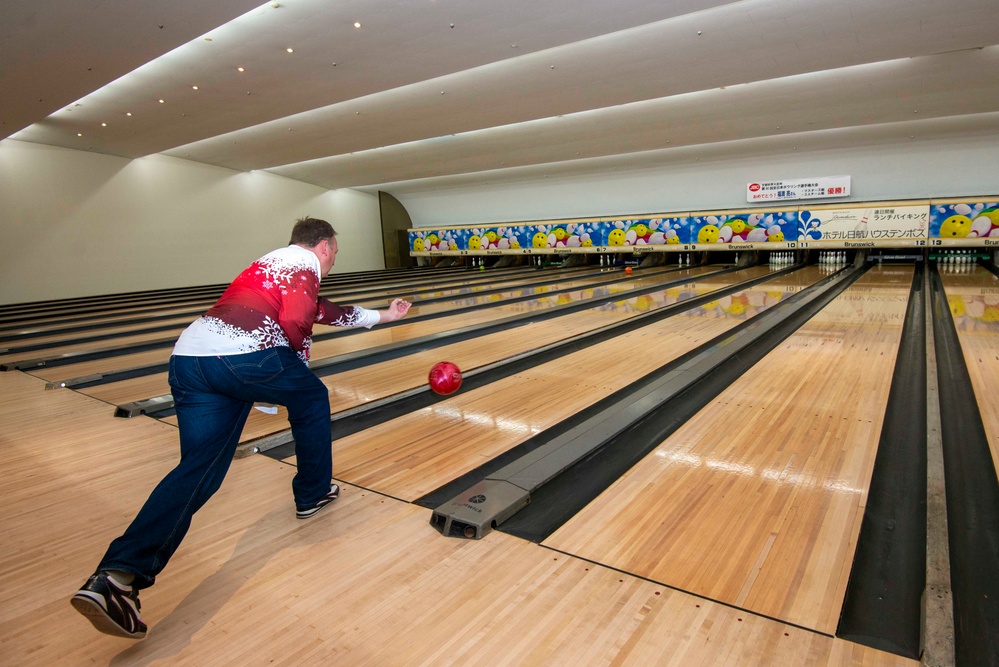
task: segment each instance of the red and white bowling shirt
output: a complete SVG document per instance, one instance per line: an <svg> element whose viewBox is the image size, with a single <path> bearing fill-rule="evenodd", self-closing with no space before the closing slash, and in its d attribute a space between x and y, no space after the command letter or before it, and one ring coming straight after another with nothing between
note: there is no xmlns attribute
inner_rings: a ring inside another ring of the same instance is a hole
<svg viewBox="0 0 999 667"><path fill-rule="evenodd" d="M320 261L314 253L297 245L290 245L267 254L253 263L234 280L213 307L183 331L172 353L182 356L206 356L239 354L281 346L291 346L307 365L312 341L312 330L315 323L350 328L362 326L370 328L380 320L378 312L355 306L342 307L318 295L321 277Z"/></svg>

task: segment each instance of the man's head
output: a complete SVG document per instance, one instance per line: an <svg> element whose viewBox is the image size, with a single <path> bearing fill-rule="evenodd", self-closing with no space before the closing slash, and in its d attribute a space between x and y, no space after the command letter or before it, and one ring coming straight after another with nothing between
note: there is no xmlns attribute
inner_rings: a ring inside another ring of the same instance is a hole
<svg viewBox="0 0 999 667"><path fill-rule="evenodd" d="M315 218L306 217L298 220L293 228L290 243L311 250L319 259L321 267L321 275L326 275L334 265L337 249L336 232L327 221Z"/></svg>

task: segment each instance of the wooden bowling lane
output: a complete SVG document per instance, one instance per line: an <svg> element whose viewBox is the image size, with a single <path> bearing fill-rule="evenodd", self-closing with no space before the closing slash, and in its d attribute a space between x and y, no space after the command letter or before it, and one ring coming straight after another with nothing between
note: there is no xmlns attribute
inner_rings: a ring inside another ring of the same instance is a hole
<svg viewBox="0 0 999 667"><path fill-rule="evenodd" d="M0 337L4 342L4 347L13 347L18 344L16 339L23 334L44 334L59 337L63 330L70 329L74 333L73 328L94 325L97 331L105 329L116 329L132 326L131 321L138 319L163 315L176 314L177 322L190 321L195 313L199 313L208 308L215 300L205 301L181 306L127 310L112 314L101 314L81 315L74 317L65 317L48 315L26 324L3 329ZM85 335L90 332L83 332L79 335ZM137 325L144 326L144 322ZM29 338L30 342L36 338Z"/></svg>
<svg viewBox="0 0 999 667"><path fill-rule="evenodd" d="M143 330L147 325L131 325L119 328L103 329L102 334L114 333L121 334L105 340L77 342L78 337L86 339L88 333L61 334L30 340L31 345L47 343L47 347L42 350L15 351L0 355L0 362L11 363L27 360L60 355L103 350L115 350L126 347L164 340L175 340L196 316L187 315L172 321L174 327L148 332ZM423 307L415 306L413 310L414 314L433 312L455 307L454 301L437 304L429 304ZM390 302L384 298L356 301L356 305L372 309L386 308ZM317 332L327 331L332 328L319 326ZM128 334L128 330L139 330L135 333Z"/></svg>
<svg viewBox="0 0 999 667"><path fill-rule="evenodd" d="M335 504L310 521L296 521L289 488L294 468L261 456L235 461L221 489L195 517L188 536L154 587L142 591L142 615L151 627L147 638L138 642L101 635L67 603L70 595L89 575L108 543L126 526L150 490L177 461L176 431L152 420L109 420L104 405L72 392L43 392L40 381L17 372L0 375L0 441L4 455L3 503L0 515L0 580L4 587L4 604L0 606L0 663L7 665L195 665L218 664L483 665L551 665L555 664L875 666L916 665L880 652L723 606L494 532L481 541L446 540L428 526L429 511L348 485Z"/></svg>
<svg viewBox="0 0 999 667"><path fill-rule="evenodd" d="M493 269L478 271L470 271L466 280L456 284L440 283L433 286L422 286L417 290L402 293L398 290L385 290L383 296L388 298L412 296L417 299L431 299L492 291L501 288L555 280L553 271L541 272L523 267L518 269L497 273ZM577 278L600 271L599 267L589 266L581 266L555 269L558 280Z"/></svg>
<svg viewBox="0 0 999 667"><path fill-rule="evenodd" d="M452 300L428 304L414 304L409 311L411 317L450 311L459 308L481 305L485 303L497 303L526 296L585 289L597 283L603 283L618 277L622 278L620 284L627 289L632 289L661 282L668 279L662 271L646 277L638 275L627 279L623 273L605 272L597 272L576 278L570 275L549 276L553 281L543 284L526 287L512 286L508 289L492 287L487 294L481 292L462 295ZM317 327L317 331L327 328Z"/></svg>
<svg viewBox="0 0 999 667"><path fill-rule="evenodd" d="M950 309L988 440L995 468L999 472L999 401L995 400L999 393L999 278L983 267L977 266L959 267L967 270L961 273L951 271L945 266L940 266L940 271Z"/></svg>
<svg viewBox="0 0 999 667"><path fill-rule="evenodd" d="M80 343L76 342L65 342L53 341L46 349L14 352L0 355L0 362L13 363L42 358L48 358L60 355L79 353L88 353L93 351L116 350L126 347L135 346L162 341L176 340L180 333L190 322L189 317L172 329L168 330L132 334L119 336L112 339Z"/></svg>
<svg viewBox="0 0 999 667"><path fill-rule="evenodd" d="M8 341L0 344L7 348L17 351L26 346L44 345L48 347L74 343L80 340L95 336L114 336L107 341L117 342L125 336L132 334L147 333L150 328L171 327L183 327L190 323L193 318L190 313L185 312L175 317L103 327L82 331L58 332L58 326L54 327L55 333ZM107 342L95 341L89 344L92 347L111 344ZM35 356L49 354L48 350L39 350L34 352ZM163 329L167 333L159 332L160 336L170 336L170 329ZM0 361L9 361L8 355L2 355Z"/></svg>
<svg viewBox="0 0 999 667"><path fill-rule="evenodd" d="M0 361L10 362L86 350L119 347L164 337L176 337L191 321L214 303L214 298L207 301L196 302L147 314L159 318L172 312L178 313L177 317L134 322L142 314L128 313L111 317L97 317L75 325L61 321L45 321L38 325L0 335L0 340L6 340L2 347L11 348L12 353L0 355ZM518 277L504 274L485 284L474 284L472 278L481 283L482 276L469 274L470 278L460 281L457 287L430 292L426 287L412 292L420 298L439 298L450 293L456 295L496 290L498 286L521 284L529 279L538 280L537 272L525 272ZM407 296L390 287L379 289L362 289L348 290L341 295L347 302L370 308L382 308L388 305L390 297ZM23 346L36 346L42 344L48 345L48 349L21 352L17 349ZM115 336L106 340L86 342L87 338L98 335ZM38 335L23 339L24 334L40 334L46 331L52 331L47 335ZM85 325L93 327L81 332L77 327ZM321 293L333 296L325 286ZM158 331L147 331L153 327ZM172 325L172 329L164 328Z"/></svg>
<svg viewBox="0 0 999 667"><path fill-rule="evenodd" d="M95 321L95 325L103 321L105 325L83 331L57 323L48 325L54 333L46 336L37 336L20 340L13 338L6 343L0 344L0 348L10 348L9 352L0 354L0 362L9 363L59 355L106 349L115 349L160 340L175 339L193 319L210 306L213 301L204 303L194 311L190 307L171 309L181 314L173 318L115 326L114 321L130 322L134 315L119 316L115 319ZM445 295L472 295L486 291L492 292L502 286L522 284L529 278L536 282L539 278L536 271L522 273L519 277L500 275L495 280L485 284L471 285L470 279L461 282L463 286L430 293L439 299ZM384 289L379 291L364 291L364 298L354 299L350 296L350 303L373 309L388 307L388 296L401 296L391 289ZM36 327L22 331L43 331L46 327ZM567 270L559 276L574 275L575 270ZM87 340L94 336L111 336L100 340ZM437 305L426 304L432 311ZM33 349L40 345L46 345L44 349ZM421 298L431 298L431 295L423 294ZM32 349L22 350L23 345ZM551 277L550 271L544 278ZM170 311L154 315L164 315ZM480 282L482 277L475 276Z"/></svg>
<svg viewBox="0 0 999 667"><path fill-rule="evenodd" d="M90 313L80 311L54 315L49 308L39 305L36 317L16 324L0 325L0 341L5 341L4 347L16 347L18 338L25 334L52 332L47 338L29 338L33 342L62 340L88 334L71 331L75 326L98 325L101 332L125 331L146 326L142 323L117 326L122 322L129 322L143 316L158 316L170 313L178 313L176 324L181 325L189 322L214 303L223 290L219 288L214 295L198 297L194 295L181 303L169 306L149 306L122 305L117 309ZM388 276L381 283L343 284L330 283L325 279L319 293L333 300L348 299L363 305L362 299L368 303L379 304L386 302L389 297L412 295L444 295L426 284L432 274L423 274L404 280L396 278L390 281ZM464 272L452 274L440 273L440 284L458 293L477 289L487 274ZM537 271L525 269L517 271L501 271L489 274L490 281L481 287L489 289L496 285L539 280ZM558 275L572 275L577 269L566 269ZM59 333L70 328L69 334ZM552 275L550 271L544 274L546 278Z"/></svg>
<svg viewBox="0 0 999 667"><path fill-rule="evenodd" d="M331 411L335 414L371 401L425 385L429 368L441 359L453 361L466 373L482 366L496 362L650 311L721 288L722 284L694 279L687 283L645 295L625 299L602 308L596 308L534 323L520 330L507 330L441 347L422 351L395 359L322 378L330 390ZM241 442L257 439L288 427L286 413L282 407L275 416L256 411L252 412L241 436ZM756 267L728 275L729 284L769 273L769 267ZM176 423L175 417L167 417L166 422ZM734 310L741 304L736 300Z"/></svg>
<svg viewBox="0 0 999 667"><path fill-rule="evenodd" d="M545 541L544 545L744 609L830 634L836 630L863 512L901 332L912 275L911 267L872 269L723 392L630 471Z"/></svg>
<svg viewBox="0 0 999 667"><path fill-rule="evenodd" d="M773 297L780 286L761 284L732 299L733 313L723 312L718 302L657 322L472 390L462 391L439 403L387 421L359 433L334 440L335 475L345 481L410 501L418 498L517 445L537 433L586 408L606 396L744 321L749 315L766 310L780 300ZM810 267L799 272L818 280L819 273ZM425 382L426 367L419 372ZM747 309L743 303L758 304Z"/></svg>
<svg viewBox="0 0 999 667"><path fill-rule="evenodd" d="M530 288L529 294L538 294L537 298L510 304L498 303L490 307L422 321L410 322L404 321L392 327L375 327L370 330L349 335L335 336L314 342L311 352L314 361L475 325L482 324L530 312L539 312L568 303L607 296L617 289L622 291L655 284L661 280L656 277L641 278L637 276L616 285L588 288L583 284L576 290L549 295L542 288ZM90 395L115 404L138 400L169 393L165 372L116 383L111 383L81 390ZM139 365L131 361L135 356L151 357L157 360L141 363L166 363L170 353L170 349L117 358L44 369L32 369L32 373L49 381L53 381ZM715 270L710 267L697 267L670 276L695 276ZM491 302L491 294L465 299L468 305ZM316 335L334 328L316 326ZM416 314L416 306L409 312Z"/></svg>
<svg viewBox="0 0 999 667"><path fill-rule="evenodd" d="M392 327L376 327L370 331L316 341L312 349L313 360L410 338L417 325L427 325L419 328L434 333L523 313L533 309L547 308L559 304L540 299L503 305L502 300L517 296L545 293L544 285L520 290L511 290L501 297L495 293L463 298L430 306L434 312L445 312L450 309L482 304L491 305L478 311L437 318L429 322L405 322ZM104 374L148 364L166 363L170 356L172 345L164 348L57 366L29 369L31 373L50 382L58 382L73 378L95 374ZM654 276L643 278L636 276L619 282L620 289L630 289L657 283L662 278ZM588 284L606 281L606 276L594 276L588 279L568 282L568 286L581 288L577 292L583 295L583 288ZM337 331L335 327L316 325L315 336ZM689 270L691 275L712 270L709 266ZM410 312L412 317L421 314L421 307L415 305ZM570 297L561 296L565 303ZM589 295L601 293L596 290ZM558 276L551 276L556 282Z"/></svg>

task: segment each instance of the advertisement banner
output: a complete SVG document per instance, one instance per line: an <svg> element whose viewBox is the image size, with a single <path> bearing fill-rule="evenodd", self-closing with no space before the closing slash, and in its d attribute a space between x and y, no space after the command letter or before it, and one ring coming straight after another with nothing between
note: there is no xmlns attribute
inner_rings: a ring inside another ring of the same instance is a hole
<svg viewBox="0 0 999 667"><path fill-rule="evenodd" d="M816 241L835 242L849 246L853 243L888 242L900 243L927 239L929 220L929 205L907 206L893 206L887 205L868 208L852 208L803 210L799 212L799 239L803 242Z"/></svg>
<svg viewBox="0 0 999 667"><path fill-rule="evenodd" d="M850 195L851 176L843 176L821 177L785 180L759 181L747 183L747 201L752 203L839 197L845 197Z"/></svg>

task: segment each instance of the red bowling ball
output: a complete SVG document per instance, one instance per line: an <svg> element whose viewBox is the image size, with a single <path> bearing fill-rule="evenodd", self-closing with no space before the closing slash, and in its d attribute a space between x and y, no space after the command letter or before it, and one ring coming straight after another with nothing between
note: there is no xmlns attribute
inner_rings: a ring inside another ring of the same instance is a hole
<svg viewBox="0 0 999 667"><path fill-rule="evenodd" d="M461 370L454 364L450 362L444 361L436 363L430 370L429 375L429 383L432 390L436 393L442 395L447 395L456 391L460 388L462 381L462 377Z"/></svg>

